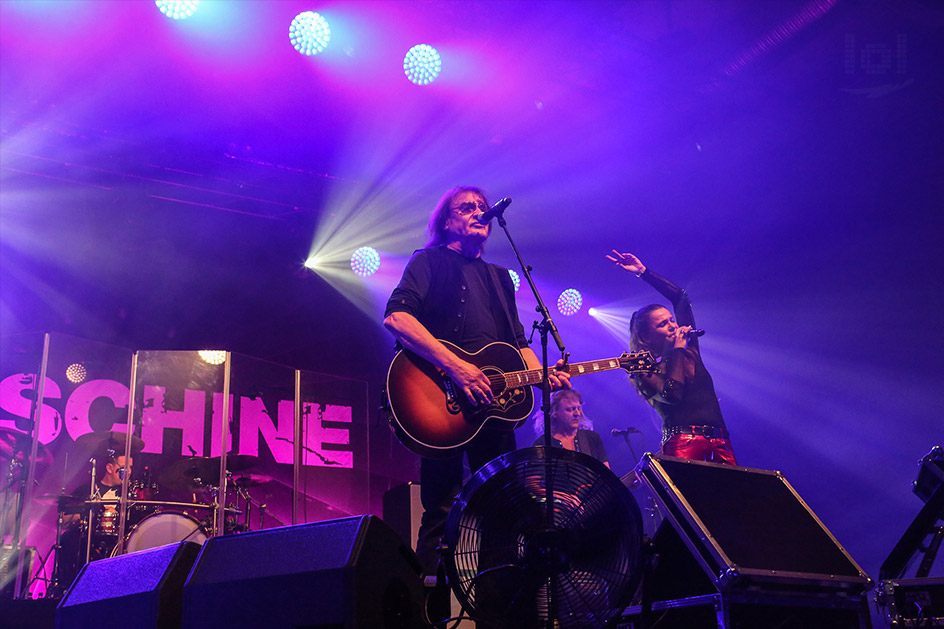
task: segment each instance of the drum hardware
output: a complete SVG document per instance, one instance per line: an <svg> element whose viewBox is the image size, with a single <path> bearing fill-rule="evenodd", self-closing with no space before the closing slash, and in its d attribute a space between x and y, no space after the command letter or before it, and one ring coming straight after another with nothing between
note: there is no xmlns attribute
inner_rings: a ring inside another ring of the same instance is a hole
<svg viewBox="0 0 944 629"><path fill-rule="evenodd" d="M3 588L4 596L22 597L28 594L30 573L27 563L23 563L25 557L36 550L24 545L21 527L24 519L25 500L29 478L31 451L35 450L34 461L36 470L41 466L51 466L53 459L51 453L41 442L33 440L31 433L9 428L0 428L0 460L4 469L0 486L0 536L5 542L8 536L11 544L5 544L10 553L8 559L14 563L7 564L5 558L4 563L9 567L17 566L9 574L13 579Z"/></svg>
<svg viewBox="0 0 944 629"><path fill-rule="evenodd" d="M188 491L191 495L194 503L203 503L212 510L210 514L203 522L210 535L221 533L235 532L240 529L248 530L248 513L246 525L240 526L229 515L233 513L242 514L237 505L233 506L224 505L222 522L219 521L219 506L221 457L190 457L176 462L165 468L159 475L160 485L174 489ZM226 458L226 481L232 481L234 472L241 472L255 466L259 458L251 455L229 454ZM248 495L242 487L236 487L238 495L244 498ZM269 477L259 475L257 479L260 483L267 481ZM246 502L246 509L248 512L250 502Z"/></svg>
<svg viewBox="0 0 944 629"><path fill-rule="evenodd" d="M92 509L89 509L87 523L87 534L85 560L86 565L90 561L92 544L92 537L94 525L94 514ZM89 461L91 473L89 496L93 497L97 494L96 475L96 461L93 456Z"/></svg>
<svg viewBox="0 0 944 629"><path fill-rule="evenodd" d="M25 463L29 456L30 434L7 428L0 428L0 459L10 459L11 465L15 462L19 468ZM52 464L53 458L49 450L41 442L37 445L36 464L45 466Z"/></svg>
<svg viewBox="0 0 944 629"><path fill-rule="evenodd" d="M237 494L237 504L240 497L244 502L245 518L242 525L236 525L236 529L241 527L242 531L233 531L235 532L252 531L251 523L252 507L255 506L259 508L260 512L260 529L264 528L263 523L267 505L254 499L249 492L248 488L252 486L257 486L275 480L270 476L262 474L243 474L238 477L234 477L228 472L228 479L236 490Z"/></svg>

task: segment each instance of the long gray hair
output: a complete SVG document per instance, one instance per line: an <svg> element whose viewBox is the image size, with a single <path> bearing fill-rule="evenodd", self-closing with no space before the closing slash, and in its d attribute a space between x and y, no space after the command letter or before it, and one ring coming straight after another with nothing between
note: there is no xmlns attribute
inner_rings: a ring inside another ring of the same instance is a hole
<svg viewBox="0 0 944 629"><path fill-rule="evenodd" d="M448 236L445 225L455 197L464 192L472 192L481 196L485 203L489 205L488 199L484 191L480 188L472 186L457 186L446 192L431 213L427 229L428 240L425 247L431 247L446 244ZM491 228L491 223L488 227L490 234Z"/></svg>

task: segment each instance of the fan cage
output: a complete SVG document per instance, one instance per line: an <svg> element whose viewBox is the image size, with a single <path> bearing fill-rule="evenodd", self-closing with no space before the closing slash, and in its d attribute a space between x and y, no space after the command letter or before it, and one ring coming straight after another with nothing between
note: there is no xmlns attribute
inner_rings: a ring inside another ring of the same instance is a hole
<svg viewBox="0 0 944 629"><path fill-rule="evenodd" d="M628 489L604 464L587 455L558 448L535 446L503 455L483 467L465 486L449 514L444 539L446 571L458 600L474 619L499 627L604 627L628 602L639 583L642 547L642 522L639 508ZM553 511L548 518L547 485L553 493Z"/></svg>

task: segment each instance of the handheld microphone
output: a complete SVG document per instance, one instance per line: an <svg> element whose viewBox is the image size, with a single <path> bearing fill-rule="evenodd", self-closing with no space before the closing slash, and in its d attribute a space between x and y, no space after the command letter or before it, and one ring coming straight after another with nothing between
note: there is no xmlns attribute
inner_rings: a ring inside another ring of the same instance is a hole
<svg viewBox="0 0 944 629"><path fill-rule="evenodd" d="M482 223L487 223L494 218L502 216L505 210L510 204L513 201L507 197L500 200L489 209L482 214L477 220Z"/></svg>
<svg viewBox="0 0 944 629"><path fill-rule="evenodd" d="M614 437L636 433L640 433L641 431L634 427L629 427L625 429L618 429L614 428L611 432L612 436Z"/></svg>
<svg viewBox="0 0 944 629"><path fill-rule="evenodd" d="M688 338L695 338L703 336L705 333L705 329L691 329L684 335Z"/></svg>

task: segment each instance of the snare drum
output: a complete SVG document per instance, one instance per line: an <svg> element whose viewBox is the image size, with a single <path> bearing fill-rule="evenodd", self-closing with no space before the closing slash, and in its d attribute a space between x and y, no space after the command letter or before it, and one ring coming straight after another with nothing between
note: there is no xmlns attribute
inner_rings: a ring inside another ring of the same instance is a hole
<svg viewBox="0 0 944 629"><path fill-rule="evenodd" d="M202 545L207 538L205 531L199 522L191 516L180 513L155 513L145 518L131 529L126 538L125 551L127 553L154 548L183 541L191 541ZM117 544L112 553L113 557L117 552Z"/></svg>
<svg viewBox="0 0 944 629"><path fill-rule="evenodd" d="M118 511L113 507L106 507L95 519L95 527L94 531L97 536L117 536L118 532L119 518Z"/></svg>

